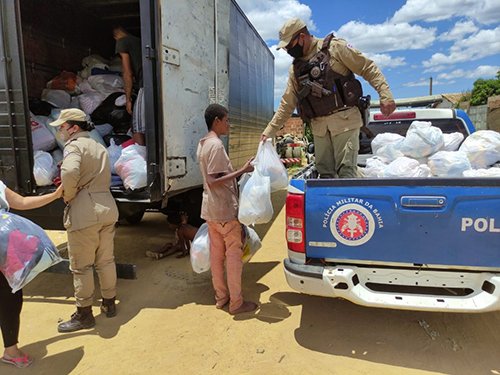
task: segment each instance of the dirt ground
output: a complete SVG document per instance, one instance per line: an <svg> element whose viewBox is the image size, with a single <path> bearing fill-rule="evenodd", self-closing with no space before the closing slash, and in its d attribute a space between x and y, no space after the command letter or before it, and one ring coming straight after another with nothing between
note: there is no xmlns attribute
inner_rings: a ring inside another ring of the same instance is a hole
<svg viewBox="0 0 500 375"><path fill-rule="evenodd" d="M137 280L118 280L119 301L117 317L109 319L99 314L97 295L94 310L97 323L94 329L67 334L58 334L56 327L59 320L68 318L74 310L71 275L43 273L26 287L20 339L22 348L36 358L32 368L19 370L0 364L0 374L135 374L158 373L181 374L324 374L500 374L500 312L473 315L417 312L365 308L343 300L316 297L298 294L289 288L284 277L281 263L285 255L283 193L274 194L275 220L268 225L256 227L264 245L244 269L244 296L260 303L260 309L253 314L235 317L215 308L209 275L197 275L192 272L188 258L178 259L172 256L155 262L144 257L144 251L161 246L166 240L173 240L173 233L167 229L165 216L150 212L138 226L123 225L118 228L116 240L116 258L119 263L137 264ZM49 232L57 245L66 242L65 232Z"/></svg>

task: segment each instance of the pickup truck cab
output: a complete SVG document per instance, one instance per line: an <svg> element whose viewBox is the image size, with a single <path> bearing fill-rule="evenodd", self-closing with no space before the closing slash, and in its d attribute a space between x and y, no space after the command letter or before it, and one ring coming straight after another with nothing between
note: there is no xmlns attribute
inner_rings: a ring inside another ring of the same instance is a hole
<svg viewBox="0 0 500 375"><path fill-rule="evenodd" d="M288 257L284 262L286 280L292 288L303 293L331 297L340 297L364 306L416 310L463 312L482 312L500 309L500 185L497 178L470 178L318 179L314 167L310 165L291 179L286 203L286 230ZM384 132L396 132L404 136L412 120L430 121L445 133L462 132L466 137L475 129L464 111L450 109L420 109L396 112L388 118L372 113L368 128L374 135ZM364 135L360 142L360 165L371 152L369 138Z"/></svg>

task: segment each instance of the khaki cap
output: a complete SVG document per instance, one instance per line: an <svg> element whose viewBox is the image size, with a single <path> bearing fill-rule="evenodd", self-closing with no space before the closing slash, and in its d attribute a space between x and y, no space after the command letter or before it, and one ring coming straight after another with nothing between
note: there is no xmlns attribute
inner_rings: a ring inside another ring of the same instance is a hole
<svg viewBox="0 0 500 375"><path fill-rule="evenodd" d="M301 19L297 18L293 18L285 22L285 23L282 27L279 32L279 37L280 41L277 48L278 49L286 47L291 41L295 34L296 34L306 26L306 25Z"/></svg>
<svg viewBox="0 0 500 375"><path fill-rule="evenodd" d="M49 123L49 125L54 126L59 126L68 121L84 121L88 120L86 115L83 111L79 109L71 108L72 109L67 109L61 110L60 114L57 120L53 121L54 122Z"/></svg>

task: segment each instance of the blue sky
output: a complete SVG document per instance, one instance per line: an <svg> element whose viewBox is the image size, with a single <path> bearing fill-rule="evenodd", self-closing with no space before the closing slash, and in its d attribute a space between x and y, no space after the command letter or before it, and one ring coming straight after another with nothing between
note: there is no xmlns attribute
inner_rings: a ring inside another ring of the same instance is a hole
<svg viewBox="0 0 500 375"><path fill-rule="evenodd" d="M474 81L479 78L493 78L500 67L500 0L285 0L236 0L268 45L275 56L275 108L278 104L285 86L291 58L284 52L276 50L278 30L287 18L298 17L305 21L313 35L323 37L332 31L375 61L385 75L396 98L405 98L429 94L429 78L433 77L433 94L464 92L471 89ZM378 100L378 94L361 78L365 92Z"/></svg>

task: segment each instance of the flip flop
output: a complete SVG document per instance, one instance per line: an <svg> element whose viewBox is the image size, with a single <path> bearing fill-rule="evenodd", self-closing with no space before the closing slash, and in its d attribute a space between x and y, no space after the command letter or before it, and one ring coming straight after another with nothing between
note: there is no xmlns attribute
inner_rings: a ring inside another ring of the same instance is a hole
<svg viewBox="0 0 500 375"><path fill-rule="evenodd" d="M0 360L5 363L13 365L18 368L23 368L28 367L32 364L33 360L26 354L22 355L24 356L19 357L15 357L11 358L1 357Z"/></svg>

